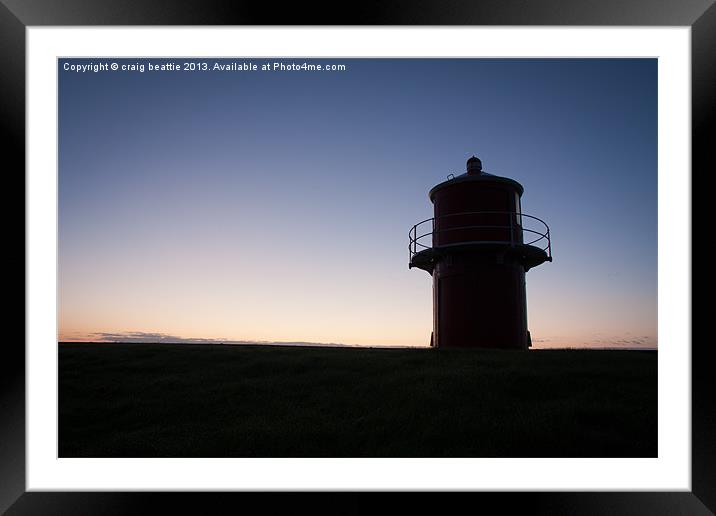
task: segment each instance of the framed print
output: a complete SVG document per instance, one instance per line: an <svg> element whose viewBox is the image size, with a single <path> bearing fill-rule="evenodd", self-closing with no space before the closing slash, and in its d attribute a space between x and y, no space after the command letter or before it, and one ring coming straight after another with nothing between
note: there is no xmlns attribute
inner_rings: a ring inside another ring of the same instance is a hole
<svg viewBox="0 0 716 516"><path fill-rule="evenodd" d="M111 1L79 6L2 0L3 106L9 155L24 164L26 200L26 325L24 346L13 340L3 386L2 505L10 514L135 511L166 500L169 491L199 491L182 508L219 506L250 491L465 491L496 507L550 513L712 513L714 506L713 400L708 384L708 341L691 340L691 170L705 167L716 74L713 57L716 10L709 2L654 8L639 1L612 7L558 2L486 6L463 3L359 11L349 22L328 10L315 19L310 10L271 12L254 4L137 4Z"/></svg>

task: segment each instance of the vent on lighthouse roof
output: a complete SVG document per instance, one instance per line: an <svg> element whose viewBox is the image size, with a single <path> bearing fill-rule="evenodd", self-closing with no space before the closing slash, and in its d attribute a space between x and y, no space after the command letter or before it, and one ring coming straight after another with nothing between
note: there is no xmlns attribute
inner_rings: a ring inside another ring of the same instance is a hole
<svg viewBox="0 0 716 516"><path fill-rule="evenodd" d="M472 157L467 160L466 166L468 175L480 175L482 172L482 163L480 159L473 155Z"/></svg>

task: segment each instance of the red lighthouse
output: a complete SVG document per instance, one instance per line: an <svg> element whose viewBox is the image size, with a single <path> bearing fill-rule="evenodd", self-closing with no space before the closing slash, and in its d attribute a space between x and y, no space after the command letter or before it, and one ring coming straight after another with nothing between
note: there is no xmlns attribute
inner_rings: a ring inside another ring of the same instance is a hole
<svg viewBox="0 0 716 516"><path fill-rule="evenodd" d="M525 274L529 269L552 259L549 227L542 220L521 212L522 185L511 179L483 172L481 160L473 156L468 160L466 173L438 184L430 190L429 197L434 205L434 217L416 224L410 231L410 266L426 270L433 278L433 334L430 345L437 347L458 347L526 349L532 345L527 325Z"/></svg>

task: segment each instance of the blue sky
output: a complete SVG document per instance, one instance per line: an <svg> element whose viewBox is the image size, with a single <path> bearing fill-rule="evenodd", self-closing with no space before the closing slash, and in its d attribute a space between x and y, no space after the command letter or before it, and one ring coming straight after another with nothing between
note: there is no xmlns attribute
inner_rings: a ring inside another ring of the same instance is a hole
<svg viewBox="0 0 716 516"><path fill-rule="evenodd" d="M407 233L413 224L433 215L426 192L450 173L463 173L466 158L478 154L487 172L512 178L524 185L523 211L545 220L551 227L554 260L527 273L529 326L536 346L657 346L657 60L651 59L374 59L292 60L314 64L346 64L344 71L270 71L78 72L65 70L65 63L163 63L169 60L58 60L59 102L60 339L95 340L105 334L167 334L183 339L334 342L363 345L428 345L431 328L431 278L422 271L408 270ZM262 59L204 60L210 69L214 62L266 62Z"/></svg>

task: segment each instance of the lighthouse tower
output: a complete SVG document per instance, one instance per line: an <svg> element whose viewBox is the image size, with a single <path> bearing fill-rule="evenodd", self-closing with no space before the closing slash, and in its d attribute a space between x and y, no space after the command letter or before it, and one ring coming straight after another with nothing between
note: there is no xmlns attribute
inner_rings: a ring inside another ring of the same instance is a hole
<svg viewBox="0 0 716 516"><path fill-rule="evenodd" d="M521 200L524 190L517 181L483 172L481 160L474 156L467 160L467 172L438 184L430 190L429 197L434 206L434 217L416 224L410 231L410 266L427 271L433 277L433 333L430 345L437 347L527 349L531 344L527 321L525 275L528 270L547 261L552 261L550 234L547 224L535 217L522 213Z"/></svg>

